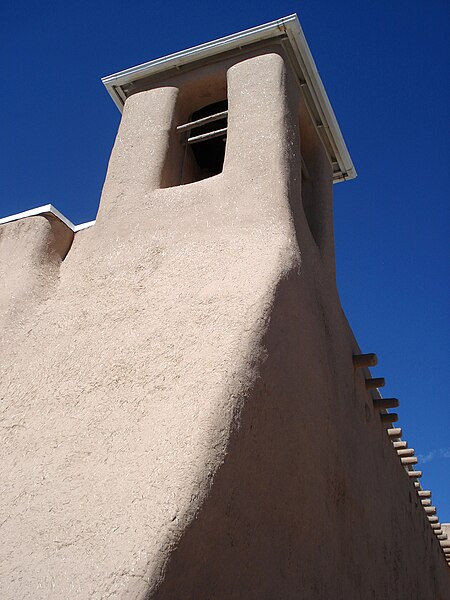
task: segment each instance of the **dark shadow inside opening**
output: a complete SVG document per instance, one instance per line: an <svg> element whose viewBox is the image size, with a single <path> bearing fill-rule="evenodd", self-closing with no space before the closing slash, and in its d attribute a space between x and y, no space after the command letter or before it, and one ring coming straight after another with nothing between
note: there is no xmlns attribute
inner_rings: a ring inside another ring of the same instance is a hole
<svg viewBox="0 0 450 600"><path fill-rule="evenodd" d="M205 140L189 144L198 167L199 179L202 179L222 173L225 153L226 139L226 130L222 135ZM228 104L227 99L208 105L194 112L191 116L190 121L194 121L228 110ZM227 117L205 124L190 131L190 137L196 137L205 134L223 129L227 127Z"/></svg>

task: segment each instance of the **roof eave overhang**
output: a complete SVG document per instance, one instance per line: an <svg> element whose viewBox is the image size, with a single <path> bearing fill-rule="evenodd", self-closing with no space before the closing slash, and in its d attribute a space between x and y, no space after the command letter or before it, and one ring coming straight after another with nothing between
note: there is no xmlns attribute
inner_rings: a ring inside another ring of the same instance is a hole
<svg viewBox="0 0 450 600"><path fill-rule="evenodd" d="M282 43L291 61L303 90L308 107L318 132L324 144L333 168L333 181L337 182L355 178L357 174L324 87L310 51L297 16L293 14L284 18L160 58L102 78L103 83L121 112L127 97L126 89L130 84L144 78L153 77L171 69L179 69L185 65L212 58L232 50L240 50L247 46L270 39L283 37Z"/></svg>

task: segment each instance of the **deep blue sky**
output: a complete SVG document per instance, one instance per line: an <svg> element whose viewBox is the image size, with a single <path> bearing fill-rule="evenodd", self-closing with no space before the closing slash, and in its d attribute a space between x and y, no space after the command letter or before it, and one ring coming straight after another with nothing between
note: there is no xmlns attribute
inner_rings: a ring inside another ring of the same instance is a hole
<svg viewBox="0 0 450 600"><path fill-rule="evenodd" d="M1 134L0 217L51 202L76 224L95 218L106 167L120 115L100 81L100 77L146 61L206 41L297 12L359 175L357 180L334 186L338 282L344 309L363 350L377 352L380 364L373 372L388 379L383 395L400 397L400 422L406 439L425 459L423 484L431 487L441 520L450 522L450 404L447 400L447 382L450 351L446 330L448 325L448 262L447 225L449 221L449 109L450 5L447 0L345 0L266 1L226 2L94 1L60 2L4 0L0 10Z"/></svg>

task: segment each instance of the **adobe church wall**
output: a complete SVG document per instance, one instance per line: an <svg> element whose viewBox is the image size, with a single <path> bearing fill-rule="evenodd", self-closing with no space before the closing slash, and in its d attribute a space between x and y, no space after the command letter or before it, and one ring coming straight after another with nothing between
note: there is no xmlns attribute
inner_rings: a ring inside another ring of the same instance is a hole
<svg viewBox="0 0 450 600"><path fill-rule="evenodd" d="M63 223L51 215L43 215L8 223L0 226L0 321L2 329L8 328L13 320L43 301L50 295L57 283L61 263L69 250L73 239L73 232Z"/></svg>
<svg viewBox="0 0 450 600"><path fill-rule="evenodd" d="M235 420L225 458L215 478L209 495L172 555L159 590L149 597L159 600L178 598L209 598L282 599L312 598L319 600L358 598L433 600L448 598L450 593L448 567L412 484L406 474L364 387L364 374L353 371L352 352L358 351L343 319L337 320L324 291L316 281L317 274L307 268L299 275L293 272L281 279L273 298L269 325L260 344L264 358L253 386L247 391L242 408Z"/></svg>
<svg viewBox="0 0 450 600"><path fill-rule="evenodd" d="M159 189L174 104L173 89L165 88L134 95L127 104L110 163L96 226L78 233L61 267L59 282L52 295L17 322L5 343L2 358L2 381L7 391L4 407L2 462L3 495L0 502L3 514L1 561L6 566L0 580L1 596L7 598L139 597L156 583L178 537L199 508L226 447L230 420L256 369L255 341L260 335L278 274L290 269L297 259L295 236L287 202L284 138L285 98L282 61L261 56L252 66L238 65L228 96L238 109L249 113L255 98L259 98L260 124L254 116L231 123L228 143L246 153L250 136L261 147L251 149L252 157L235 157L233 170L227 164L222 175L184 187Z"/></svg>
<svg viewBox="0 0 450 600"><path fill-rule="evenodd" d="M229 126L224 170L220 175L188 185L162 189L180 92L175 84L140 92L127 100L104 187L97 225L76 235L52 293L14 323L7 334L1 364L5 392L1 470L3 492L1 500L0 595L4 599L197 598L397 597L426 598L426 589L445 599L448 572L410 485L371 407L361 372L354 373L350 356L357 349L341 310L335 286L332 251L316 228L317 242L303 211L297 134L300 97L279 53L271 53L233 64L227 71ZM331 169L317 148L316 183L331 203ZM320 232L331 228L329 207L319 217Z"/></svg>

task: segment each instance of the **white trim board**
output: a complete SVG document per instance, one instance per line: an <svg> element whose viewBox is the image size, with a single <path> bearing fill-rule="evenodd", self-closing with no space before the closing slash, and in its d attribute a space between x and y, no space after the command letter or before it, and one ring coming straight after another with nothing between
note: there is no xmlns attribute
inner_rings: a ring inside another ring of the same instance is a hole
<svg viewBox="0 0 450 600"><path fill-rule="evenodd" d="M0 225L25 218L50 213L56 217L74 232L77 232L92 226L95 224L96 220L76 225L75 225L68 219L57 209L51 204L40 206L35 208L8 216L0 219Z"/></svg>
<svg viewBox="0 0 450 600"><path fill-rule="evenodd" d="M332 108L296 14L292 14L286 17L160 58L144 63L102 78L103 84L121 112L127 96L127 89L129 85L141 79L154 77L170 69L179 69L187 64L207 59L212 59L226 52L243 50L246 46L274 38L282 38L281 42L292 62L294 70L305 93L305 98L319 134L323 141L333 168L335 182L356 178L357 174Z"/></svg>

